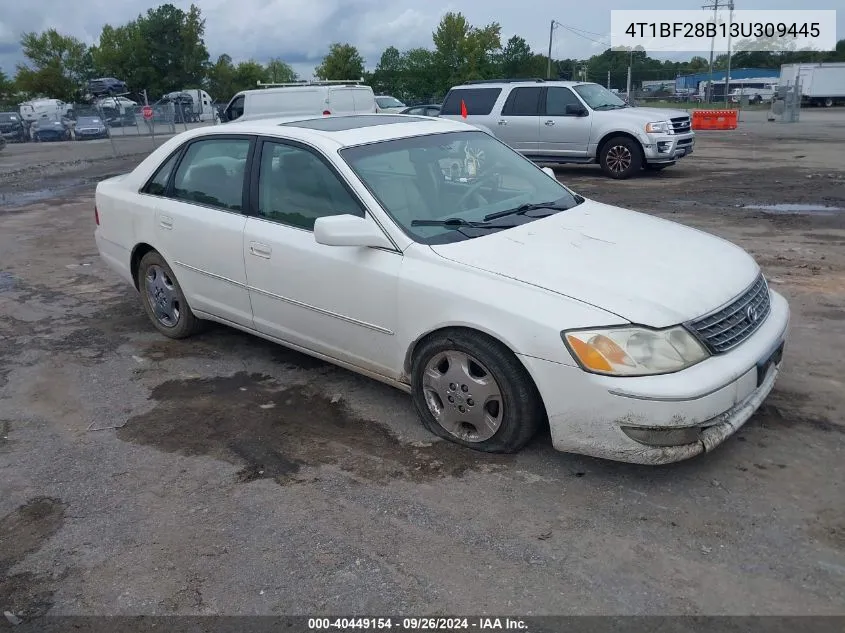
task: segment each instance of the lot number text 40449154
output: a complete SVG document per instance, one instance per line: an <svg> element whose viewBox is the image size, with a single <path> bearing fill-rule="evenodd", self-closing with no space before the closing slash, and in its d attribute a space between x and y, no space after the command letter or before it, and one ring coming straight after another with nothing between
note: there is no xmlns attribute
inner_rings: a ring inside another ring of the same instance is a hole
<svg viewBox="0 0 845 633"><path fill-rule="evenodd" d="M356 617L351 618L308 618L308 629L312 631L348 631L371 630L428 631L506 630L521 631L525 633L529 633L527 625L522 619L507 617L503 618L491 617L470 618L460 617L453 618L443 617L401 617L397 618L385 617Z"/></svg>

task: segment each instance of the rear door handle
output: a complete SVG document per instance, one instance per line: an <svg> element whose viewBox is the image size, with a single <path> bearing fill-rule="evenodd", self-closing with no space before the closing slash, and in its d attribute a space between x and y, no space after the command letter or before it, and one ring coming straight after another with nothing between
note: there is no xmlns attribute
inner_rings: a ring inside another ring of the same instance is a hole
<svg viewBox="0 0 845 633"><path fill-rule="evenodd" d="M170 216L162 215L160 218L160 226L165 229L170 230L173 228L173 220Z"/></svg>
<svg viewBox="0 0 845 633"><path fill-rule="evenodd" d="M250 243L250 252L252 255L268 259L270 259L271 255L271 248L267 245L252 241Z"/></svg>
<svg viewBox="0 0 845 633"><path fill-rule="evenodd" d="M506 126L507 124L507 120L499 120L498 123L498 125L502 126Z"/></svg>
<svg viewBox="0 0 845 633"><path fill-rule="evenodd" d="M554 120L548 120L544 122L546 126L554 126L555 124Z"/></svg>

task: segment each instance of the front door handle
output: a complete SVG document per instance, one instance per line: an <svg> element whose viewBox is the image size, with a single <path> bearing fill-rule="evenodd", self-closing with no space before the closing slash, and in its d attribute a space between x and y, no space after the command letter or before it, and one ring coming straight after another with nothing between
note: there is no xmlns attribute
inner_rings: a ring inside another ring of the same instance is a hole
<svg viewBox="0 0 845 633"><path fill-rule="evenodd" d="M173 220L170 216L162 215L160 218L160 226L165 229L170 230L173 228Z"/></svg>
<svg viewBox="0 0 845 633"><path fill-rule="evenodd" d="M271 250L270 246L258 242L250 241L250 252L252 255L268 259L270 259L271 255Z"/></svg>
<svg viewBox="0 0 845 633"><path fill-rule="evenodd" d="M498 123L498 125L502 126L506 126L507 124L507 120L499 120Z"/></svg>
<svg viewBox="0 0 845 633"><path fill-rule="evenodd" d="M548 120L544 122L546 126L554 126L555 124L554 120Z"/></svg>

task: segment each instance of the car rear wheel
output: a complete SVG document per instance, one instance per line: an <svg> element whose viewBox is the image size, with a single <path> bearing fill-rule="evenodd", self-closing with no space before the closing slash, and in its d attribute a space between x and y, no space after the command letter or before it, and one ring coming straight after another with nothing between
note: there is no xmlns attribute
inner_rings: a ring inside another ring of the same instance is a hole
<svg viewBox="0 0 845 633"><path fill-rule="evenodd" d="M495 453L511 453L520 450L535 434L545 415L540 395L525 368L511 351L497 341L480 333L454 330L433 336L422 342L414 355L412 366L412 398L418 413L427 429L440 437L479 451Z"/></svg>
<svg viewBox="0 0 845 633"><path fill-rule="evenodd" d="M171 268L158 252L150 251L142 258L137 271L137 281L146 313L158 331L170 338L177 339L185 338L195 333L200 329L202 322L194 316Z"/></svg>
<svg viewBox="0 0 845 633"><path fill-rule="evenodd" d="M611 138L602 147L599 160L601 168L606 175L615 179L626 179L639 172L642 167L642 153L638 142L628 137L621 136Z"/></svg>

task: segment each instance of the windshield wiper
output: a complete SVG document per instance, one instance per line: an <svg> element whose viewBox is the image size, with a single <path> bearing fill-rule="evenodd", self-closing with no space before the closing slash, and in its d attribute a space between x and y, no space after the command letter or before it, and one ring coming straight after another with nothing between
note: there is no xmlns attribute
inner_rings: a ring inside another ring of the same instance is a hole
<svg viewBox="0 0 845 633"><path fill-rule="evenodd" d="M554 201L550 202L529 204L524 204L514 208L492 213L487 215L483 219L485 222L513 215L523 215L530 211L544 209L548 209L556 211L566 210L572 207L564 207L558 206Z"/></svg>
<svg viewBox="0 0 845 633"><path fill-rule="evenodd" d="M492 225L487 223L488 217L485 217L484 222L467 221L461 218L450 218L443 220L411 220L411 226L439 226L458 229L468 227L482 229L494 229L513 228L519 225Z"/></svg>

